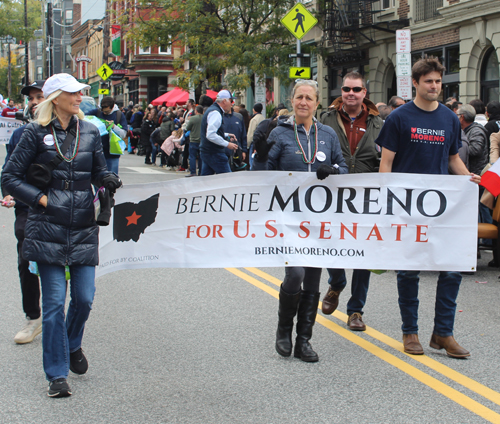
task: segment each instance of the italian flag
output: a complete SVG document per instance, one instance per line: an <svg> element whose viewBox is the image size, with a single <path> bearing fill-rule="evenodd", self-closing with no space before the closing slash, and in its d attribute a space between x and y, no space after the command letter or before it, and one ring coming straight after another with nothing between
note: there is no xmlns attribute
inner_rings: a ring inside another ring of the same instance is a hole
<svg viewBox="0 0 500 424"><path fill-rule="evenodd" d="M480 184L488 190L492 195L496 197L500 194L500 160L498 160L482 175Z"/></svg>
<svg viewBox="0 0 500 424"><path fill-rule="evenodd" d="M111 37L112 41L112 53L116 55L117 56L121 56L121 26L117 25L112 25L112 33Z"/></svg>

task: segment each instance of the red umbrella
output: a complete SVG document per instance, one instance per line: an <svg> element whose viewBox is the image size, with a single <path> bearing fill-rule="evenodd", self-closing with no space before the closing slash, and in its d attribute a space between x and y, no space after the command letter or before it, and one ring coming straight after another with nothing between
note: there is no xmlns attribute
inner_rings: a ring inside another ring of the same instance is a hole
<svg viewBox="0 0 500 424"><path fill-rule="evenodd" d="M216 98L218 93L212 90L207 90L206 95L210 97L211 99L215 101Z"/></svg>
<svg viewBox="0 0 500 424"><path fill-rule="evenodd" d="M181 90L174 98L174 96L170 98L170 102L174 104L168 104L168 106L173 106L177 104L179 105L183 105L186 104L189 98L189 93L185 91Z"/></svg>
<svg viewBox="0 0 500 424"><path fill-rule="evenodd" d="M165 102L167 106L174 106L179 103L183 102L176 99L181 98L181 94L187 96L184 102L185 103L189 97L189 93L177 87L172 90L165 93L151 102L153 105L158 106L163 105Z"/></svg>

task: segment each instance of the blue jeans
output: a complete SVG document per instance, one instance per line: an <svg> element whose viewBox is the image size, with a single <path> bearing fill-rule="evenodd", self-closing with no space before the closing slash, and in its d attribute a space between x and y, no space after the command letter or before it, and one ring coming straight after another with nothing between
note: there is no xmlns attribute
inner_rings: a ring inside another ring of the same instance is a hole
<svg viewBox="0 0 500 424"><path fill-rule="evenodd" d="M159 147L160 146L155 145L155 143L151 140L150 140L152 148L151 155L151 163L154 164L156 163L156 157L158 153Z"/></svg>
<svg viewBox="0 0 500 424"><path fill-rule="evenodd" d="M213 153L209 154L201 152L201 156L202 162L202 170L201 175L203 176L216 174L229 173L231 172L228 159L225 153Z"/></svg>
<svg viewBox="0 0 500 424"><path fill-rule="evenodd" d="M38 267L40 275L42 292L42 326L43 364L47 380L51 381L61 378L67 378L69 371L69 354L78 350L81 346L85 324L91 311L95 290L95 266L78 265L70 266L70 289L71 299L67 313L65 318L65 306L67 287L65 276L65 270L63 266L44 264L39 263Z"/></svg>
<svg viewBox="0 0 500 424"><path fill-rule="evenodd" d="M199 165L199 174L201 174L202 166L202 162L200 153L199 148L200 148L200 144L198 143L190 142L189 153L189 166L191 175L196 175L196 168L197 170L196 161L198 157Z"/></svg>
<svg viewBox="0 0 500 424"><path fill-rule="evenodd" d="M370 271L357 269L353 271L351 287L351 297L347 304L347 313L349 316L356 312L362 314L364 314L362 310L366 302L367 294L369 286ZM327 269L329 274L329 278L328 282L332 290L336 291L343 290L347 283L345 271L344 269L331 269Z"/></svg>
<svg viewBox="0 0 500 424"><path fill-rule="evenodd" d="M440 271L438 279L436 293L434 325L433 333L439 336L444 337L453 335L453 331L456 307L456 302L462 278L460 272L450 272ZM397 279L399 299L398 300L403 323L402 328L403 334L418 334L418 310L419 302L418 297L419 275L420 271L397 271Z"/></svg>
<svg viewBox="0 0 500 424"><path fill-rule="evenodd" d="M118 175L120 155L114 155L114 157L107 157L106 160L108 171L116 173Z"/></svg>

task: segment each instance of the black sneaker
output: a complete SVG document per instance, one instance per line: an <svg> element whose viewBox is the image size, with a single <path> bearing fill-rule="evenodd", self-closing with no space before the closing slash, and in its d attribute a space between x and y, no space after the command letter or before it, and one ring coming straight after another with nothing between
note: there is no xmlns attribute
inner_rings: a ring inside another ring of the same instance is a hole
<svg viewBox="0 0 500 424"><path fill-rule="evenodd" d="M73 373L78 374L84 374L87 372L88 368L88 362L81 348L76 351L72 353L70 353L70 369Z"/></svg>
<svg viewBox="0 0 500 424"><path fill-rule="evenodd" d="M71 395L72 393L70 388L65 378L61 378L50 382L49 384L48 393L47 393L49 397L67 397Z"/></svg>

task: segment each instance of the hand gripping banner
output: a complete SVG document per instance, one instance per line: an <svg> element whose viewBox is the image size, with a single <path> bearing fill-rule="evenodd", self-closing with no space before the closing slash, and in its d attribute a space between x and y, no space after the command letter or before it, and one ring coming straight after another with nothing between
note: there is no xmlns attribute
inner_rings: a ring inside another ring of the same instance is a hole
<svg viewBox="0 0 500 424"><path fill-rule="evenodd" d="M98 276L121 269L167 267L176 268L253 267L307 266L326 268L456 271L476 270L478 198L478 187L465 176L398 174L360 174L331 176L320 182L313 173L264 171L236 173L127 186L117 191L110 226L101 227Z"/></svg>

